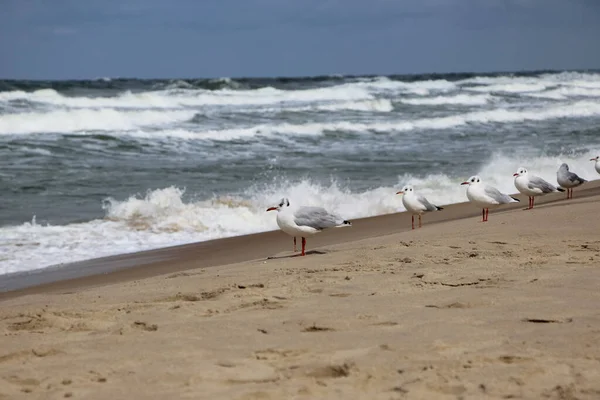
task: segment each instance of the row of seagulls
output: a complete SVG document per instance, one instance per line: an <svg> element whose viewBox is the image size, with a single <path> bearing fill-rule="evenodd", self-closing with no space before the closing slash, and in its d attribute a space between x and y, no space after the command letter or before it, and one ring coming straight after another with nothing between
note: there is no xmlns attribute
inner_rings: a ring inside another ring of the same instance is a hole
<svg viewBox="0 0 600 400"><path fill-rule="evenodd" d="M477 206L482 208L482 222L488 221L489 209L497 208L501 205L515 202L519 202L519 200L503 193L497 189L482 182L482 179L478 176L471 176L468 180L461 183L461 185L469 185L466 192L468 200ZM421 228L421 215L426 212L439 211L444 209L429 202L424 196L415 194L412 186L408 185L396 194L403 194L402 202L407 211L412 214L412 229L415 229L414 220L415 215L419 215L419 228Z"/></svg>
<svg viewBox="0 0 600 400"><path fill-rule="evenodd" d="M557 180L559 187L553 185L538 176L530 175L527 169L523 167L518 168L517 172L513 174L515 186L520 193L529 196L528 210L534 208L535 197L557 192L564 192L567 188L567 199L573 199L573 189L588 181L569 171L568 164L562 163L557 172ZM482 222L488 222L489 209L495 209L502 205L519 202L517 198L501 192L496 188L482 182L482 178L476 175L471 177L460 185L468 185L466 194L469 201L478 207L482 207ZM403 194L402 202L407 211L412 214L412 229L415 229L414 216L419 215L419 229L422 225L420 220L423 213L442 210L443 208L433 204L421 195L417 195L411 185L406 185L396 194ZM595 170L600 174L600 156L590 159L595 162Z"/></svg>
<svg viewBox="0 0 600 400"><path fill-rule="evenodd" d="M321 207L292 206L288 198L282 198L277 206L269 207L266 211L277 211L277 224L281 230L293 237L293 250L297 253L296 236L301 237L302 241L301 257L306 254L306 237L312 236L327 229L352 226L351 222ZM526 168L521 167L513 174L515 186L519 192L529 197L529 205L527 209L533 209L535 197L557 192L564 192L567 188L567 199L573 199L573 189L588 181L569 171L568 164L562 163L557 172L558 188L541 178L534 175L530 175ZM474 175L460 185L468 185L466 193L468 200L478 207L482 208L482 222L488 221L489 209L494 209L506 204L520 202L517 198L501 192L496 188L482 182L481 177ZM419 228L422 228L422 214L429 212L440 211L444 209L432 203L426 197L416 194L413 186L407 185L395 194L403 195L402 202L406 210L411 213L412 229L415 229L414 218L416 214L419 219ZM600 155L589 160L595 162L595 169L600 175Z"/></svg>

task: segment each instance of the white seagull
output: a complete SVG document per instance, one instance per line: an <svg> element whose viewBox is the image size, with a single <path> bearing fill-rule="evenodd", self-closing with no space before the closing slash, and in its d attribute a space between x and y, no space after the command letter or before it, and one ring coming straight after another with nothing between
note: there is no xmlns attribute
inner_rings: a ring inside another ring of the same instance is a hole
<svg viewBox="0 0 600 400"><path fill-rule="evenodd" d="M301 256L305 256L306 237L314 235L324 230L324 229L351 226L351 222L347 221L335 214L330 213L322 207L308 207L302 206L298 207L292 206L288 198L282 198L277 206L268 208L267 211L278 210L276 221L281 230L289 235L294 237L294 244L296 235L302 237L302 249Z"/></svg>
<svg viewBox="0 0 600 400"><path fill-rule="evenodd" d="M590 159L590 161L595 161L595 169L600 175L600 156L596 156L595 158Z"/></svg>
<svg viewBox="0 0 600 400"><path fill-rule="evenodd" d="M528 170L521 166L513 176L515 176L514 183L519 192L529 197L529 205L527 209L532 209L534 205L535 196L540 196L555 192L564 192L564 189L556 187L539 177L528 174Z"/></svg>
<svg viewBox="0 0 600 400"><path fill-rule="evenodd" d="M573 199L573 188L578 186L588 181L569 171L569 167L566 163L562 163L557 172L557 181L561 188L567 188L567 199Z"/></svg>
<svg viewBox="0 0 600 400"><path fill-rule="evenodd" d="M517 202L519 202L519 200L506 194L504 194L494 187L484 184L479 176L472 176L466 181L461 183L461 185L469 185L466 194L470 202L471 202L477 206L482 208L482 222L488 221L489 208L494 209L503 204L507 204Z"/></svg>
<svg viewBox="0 0 600 400"><path fill-rule="evenodd" d="M412 215L412 229L415 229L414 222L414 216L418 214L419 220L419 228L421 228L422 224L421 218L423 213L442 210L443 208L435 205L431 203L423 196L415 194L414 189L411 185L405 185L400 192L395 193L398 194L403 194L402 201L404 206Z"/></svg>

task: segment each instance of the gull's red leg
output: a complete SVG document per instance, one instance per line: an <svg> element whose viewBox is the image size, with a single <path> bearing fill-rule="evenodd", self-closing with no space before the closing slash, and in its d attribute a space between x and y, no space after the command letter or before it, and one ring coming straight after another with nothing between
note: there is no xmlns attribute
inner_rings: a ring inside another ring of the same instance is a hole
<svg viewBox="0 0 600 400"><path fill-rule="evenodd" d="M303 236L302 238L302 251L301 255L304 256L305 256L305 252L306 240Z"/></svg>
<svg viewBox="0 0 600 400"><path fill-rule="evenodd" d="M412 224L412 229L414 230L415 229L414 224L414 215L411 216Z"/></svg>
<svg viewBox="0 0 600 400"><path fill-rule="evenodd" d="M422 227L421 214L419 214L419 228L421 228Z"/></svg>
<svg viewBox="0 0 600 400"><path fill-rule="evenodd" d="M294 235L293 242L294 243L293 250L295 252L297 252L297 249L296 238Z"/></svg>

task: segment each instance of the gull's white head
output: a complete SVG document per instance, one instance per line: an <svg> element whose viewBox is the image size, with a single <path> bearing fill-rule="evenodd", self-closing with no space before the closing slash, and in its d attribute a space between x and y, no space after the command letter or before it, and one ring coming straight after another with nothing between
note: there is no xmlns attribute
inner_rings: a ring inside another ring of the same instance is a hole
<svg viewBox="0 0 600 400"><path fill-rule="evenodd" d="M476 175L471 177L466 181L462 182L461 185L476 185L481 183L482 181L480 177Z"/></svg>
<svg viewBox="0 0 600 400"><path fill-rule="evenodd" d="M559 168L559 170L564 170L569 171L569 169L568 164L564 163L562 163Z"/></svg>
<svg viewBox="0 0 600 400"><path fill-rule="evenodd" d="M519 167L516 173L513 174L514 177L520 176L524 176L528 174L528 173L527 169L523 167Z"/></svg>
<svg viewBox="0 0 600 400"><path fill-rule="evenodd" d="M271 207L270 207L265 211L274 211L272 210L281 211L283 208L291 206L288 198L282 198L277 206Z"/></svg>
<svg viewBox="0 0 600 400"><path fill-rule="evenodd" d="M414 193L414 189L413 186L409 185L405 185L401 190L395 194L410 194Z"/></svg>

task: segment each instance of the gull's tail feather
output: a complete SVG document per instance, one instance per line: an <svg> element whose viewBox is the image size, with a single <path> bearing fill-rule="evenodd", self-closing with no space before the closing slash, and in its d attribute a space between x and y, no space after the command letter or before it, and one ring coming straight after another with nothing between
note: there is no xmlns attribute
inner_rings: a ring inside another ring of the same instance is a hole
<svg viewBox="0 0 600 400"><path fill-rule="evenodd" d="M558 190L556 191L563 192L566 190L560 187L555 188Z"/></svg>
<svg viewBox="0 0 600 400"><path fill-rule="evenodd" d="M510 196L510 198L516 202L520 202L520 200L514 197Z"/></svg>

